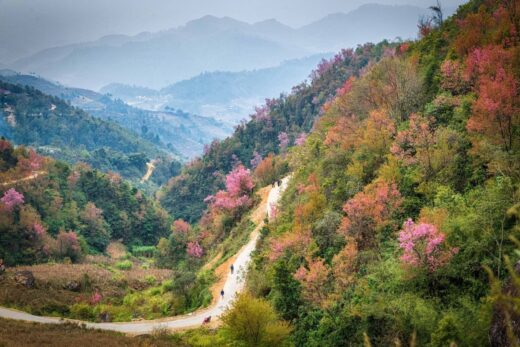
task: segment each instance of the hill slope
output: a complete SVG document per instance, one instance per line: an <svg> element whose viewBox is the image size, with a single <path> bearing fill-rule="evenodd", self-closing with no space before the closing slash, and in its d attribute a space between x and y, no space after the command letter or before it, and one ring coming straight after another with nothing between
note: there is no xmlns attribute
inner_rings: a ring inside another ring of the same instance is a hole
<svg viewBox="0 0 520 347"><path fill-rule="evenodd" d="M143 175L146 170L146 161L162 153L154 145L115 124L95 118L80 110L72 107L62 100L42 93L33 88L16 86L8 83L0 82L0 104L2 105L0 121L0 134L18 144L23 144L33 146L56 157L71 162L84 161L104 170L111 170L122 173L124 176L137 178Z"/></svg>
<svg viewBox="0 0 520 347"><path fill-rule="evenodd" d="M358 74L370 61L379 59L389 44L385 42L378 45L367 44L355 50L345 50L330 60L323 61L311 75L312 81L308 84L303 83L293 88L292 94L270 100L253 115L252 119L238 126L233 135L220 142L214 141L204 155L186 166L182 174L171 180L161 193L161 203L174 217L192 221L198 220L206 207L204 197L213 194L223 185L222 176L230 171L237 162L242 162L245 166L251 167L251 160L258 157L266 157L270 152L277 153L285 150L286 146L294 143L301 134L310 131L323 106L336 92L348 77Z"/></svg>
<svg viewBox="0 0 520 347"><path fill-rule="evenodd" d="M20 74L10 70L1 70L0 75L0 80L15 84L30 86L46 94L58 97L71 103L71 105L82 109L95 117L114 122L132 131L148 141L177 157L182 156L188 158L201 154L204 145L215 138L222 138L231 132L231 128L211 118L199 116L178 110L169 109L159 112L148 111L135 108L105 95L87 89L66 87L36 76Z"/></svg>
<svg viewBox="0 0 520 347"><path fill-rule="evenodd" d="M519 55L520 1L474 0L461 7L456 16L447 20L439 27L422 27L423 38L416 42L406 43L367 69L364 74L347 82L344 87L323 110L323 114L303 145L294 148L286 155L293 177L275 221L271 223L249 276L249 287L255 295L269 300L282 317L293 324L292 340L296 346L395 345L440 346L507 346L516 344L519 336L518 283L518 249L520 161L520 134Z"/></svg>
<svg viewBox="0 0 520 347"><path fill-rule="evenodd" d="M0 139L0 179L3 183L0 187L1 200L0 219L0 230L3 236L0 240L0 257L7 265L28 264L67 257L75 261L90 252L103 252L110 240L122 239L126 244L154 245L160 237L168 234L168 215L150 199L115 174L105 174L81 164L73 167L50 158L40 156L22 146L15 148L7 141Z"/></svg>

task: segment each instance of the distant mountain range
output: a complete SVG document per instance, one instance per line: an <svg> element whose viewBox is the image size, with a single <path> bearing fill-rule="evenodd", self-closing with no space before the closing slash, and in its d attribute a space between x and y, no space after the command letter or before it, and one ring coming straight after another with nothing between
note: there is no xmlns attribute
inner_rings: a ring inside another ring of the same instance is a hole
<svg viewBox="0 0 520 347"><path fill-rule="evenodd" d="M276 67L249 71L233 72L206 72L190 79L181 81L158 90L143 87L126 85L118 83L111 84L101 88L101 92L120 99L133 106L145 109L160 110L167 108L176 107L195 114L203 114L231 124L236 124L242 119L253 112L255 106L263 103L266 98L278 97L282 92L290 92L291 88L305 80L322 59L328 58L333 54L320 54L305 58L287 61Z"/></svg>
<svg viewBox="0 0 520 347"><path fill-rule="evenodd" d="M66 87L37 76L20 74L10 70L0 70L0 80L8 83L32 87L46 94L60 98L98 118L117 123L121 126L132 131L142 138L169 153L186 158L190 158L201 153L204 145L214 138L223 138L232 131L232 127L211 118L194 115L180 110L169 109L165 111L156 112L143 110L132 107L119 100L114 100L107 96L87 89Z"/></svg>
<svg viewBox="0 0 520 347"><path fill-rule="evenodd" d="M369 41L378 41L382 39L409 38L416 36L418 18L429 10L409 5L393 6L373 4L363 6L352 12L334 14L295 30L273 19L253 24L238 21L228 17L220 18L208 16L192 21L181 27L155 33L144 33L134 36L117 35L105 37L96 41L48 49L12 63L10 67L17 71L33 72L62 83L96 89L113 82L155 88L159 88L198 75L204 71L236 71L259 69L275 66L285 60L303 57L318 53L334 51Z"/></svg>

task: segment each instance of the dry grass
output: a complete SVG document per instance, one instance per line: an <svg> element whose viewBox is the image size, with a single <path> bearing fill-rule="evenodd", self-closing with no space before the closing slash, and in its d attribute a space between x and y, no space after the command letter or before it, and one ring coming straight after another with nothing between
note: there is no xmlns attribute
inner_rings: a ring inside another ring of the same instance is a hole
<svg viewBox="0 0 520 347"><path fill-rule="evenodd" d="M153 276L157 284L171 277L173 271L164 269L141 269L136 267L127 271L120 271L94 264L42 264L31 266L21 266L7 269L6 275L0 278L0 305L20 308L37 315L53 314L61 316L67 314L70 306L80 302L89 302L91 296L94 291L98 291L106 298L117 301L123 299L130 289L141 290L149 288L152 284L147 281L147 277ZM27 270L32 272L36 280L36 287L31 289L26 288L14 282L14 273L21 270ZM77 291L72 291L66 288L67 282L75 281L81 284L81 289Z"/></svg>
<svg viewBox="0 0 520 347"><path fill-rule="evenodd" d="M59 325L47 324L28 323L17 321L0 319L0 347L58 346L91 347L117 347L121 346L130 347L142 347L155 346L159 347L174 346L183 347L188 345L182 342L177 338L170 335L164 335L133 337L128 337L117 333L85 329L73 324L63 324Z"/></svg>
<svg viewBox="0 0 520 347"><path fill-rule="evenodd" d="M134 282L144 282L146 276L154 276L159 282L170 278L172 274L172 270L162 269L143 269L135 267L127 271L118 271L96 264L40 264L31 266L18 266L7 270L8 273L13 273L17 271L26 270L31 271L35 276L37 283L46 284L55 284L62 285L71 280L81 281L84 275L87 274L93 285L97 286L102 289L104 287L123 277L130 285Z"/></svg>

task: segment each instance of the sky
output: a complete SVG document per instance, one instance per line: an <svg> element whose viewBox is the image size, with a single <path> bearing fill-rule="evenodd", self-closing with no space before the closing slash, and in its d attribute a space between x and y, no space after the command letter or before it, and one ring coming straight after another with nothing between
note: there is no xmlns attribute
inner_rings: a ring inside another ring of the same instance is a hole
<svg viewBox="0 0 520 347"><path fill-rule="evenodd" d="M375 2L385 4L409 4L427 8L436 0L0 0L0 64L17 59L49 47L94 40L105 35L116 34L134 35L144 31L154 32L180 26L191 20L207 15L227 16L251 23L272 18L293 27L299 27L321 18L331 13L351 11L364 4ZM465 0L441 0L442 5L446 7L460 5Z"/></svg>

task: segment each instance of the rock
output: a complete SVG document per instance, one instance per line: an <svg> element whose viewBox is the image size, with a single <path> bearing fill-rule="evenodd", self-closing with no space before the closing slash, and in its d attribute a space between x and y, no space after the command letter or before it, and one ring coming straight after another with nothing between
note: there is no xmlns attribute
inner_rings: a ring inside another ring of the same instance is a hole
<svg viewBox="0 0 520 347"><path fill-rule="evenodd" d="M24 286L27 288L34 288L35 286L35 278L32 272L30 271L24 270L26 271L17 271L14 276L14 278L15 282Z"/></svg>
<svg viewBox="0 0 520 347"><path fill-rule="evenodd" d="M78 281L72 280L68 282L67 282L65 286L65 289L70 290L68 291L79 292L81 289L81 285Z"/></svg>

